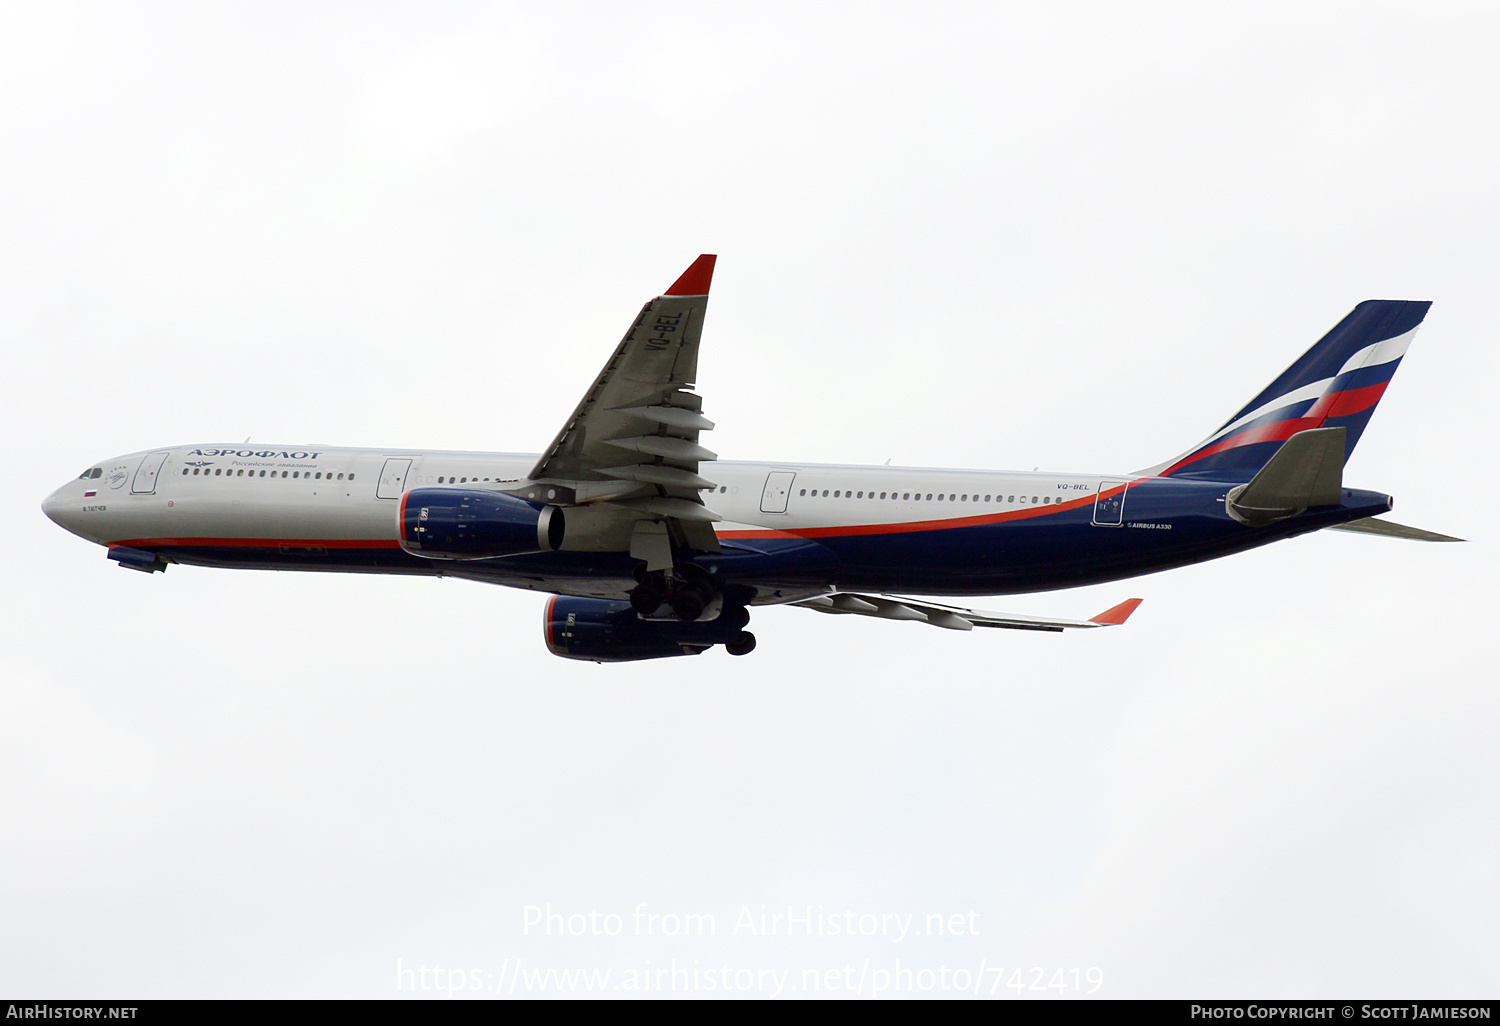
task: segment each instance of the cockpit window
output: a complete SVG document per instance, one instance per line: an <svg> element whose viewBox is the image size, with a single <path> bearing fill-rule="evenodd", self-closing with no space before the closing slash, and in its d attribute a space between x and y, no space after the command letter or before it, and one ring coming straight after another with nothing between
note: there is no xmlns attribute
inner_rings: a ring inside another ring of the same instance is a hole
<svg viewBox="0 0 1500 1026"><path fill-rule="evenodd" d="M97 467L84 471L79 477L80 480L95 479L102 477L102 468Z"/></svg>

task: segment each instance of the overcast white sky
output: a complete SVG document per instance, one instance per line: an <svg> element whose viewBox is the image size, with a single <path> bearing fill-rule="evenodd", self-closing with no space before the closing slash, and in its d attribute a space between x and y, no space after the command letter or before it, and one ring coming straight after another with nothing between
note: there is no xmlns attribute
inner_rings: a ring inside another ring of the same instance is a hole
<svg viewBox="0 0 1500 1026"><path fill-rule="evenodd" d="M785 972L850 969L868 995L881 970L1004 970L1004 982L1098 968L1104 996L1492 997L1500 984L1500 763L1493 626L1495 282L1500 279L1500 9L1475 4L299 4L0 4L0 331L6 356L5 615L0 618L0 994L38 996L433 996L397 969L442 966L442 982L504 989L517 970L688 968ZM1215 427L1363 298L1433 299L1435 305L1348 468L1347 482L1395 494L1397 520L1475 540L1459 547L1327 534L1132 582L986 603L993 608L1084 617L1133 594L1147 600L1127 628L1063 635L947 631L783 609L756 612L757 652L602 667L555 659L542 646L539 597L462 582L173 568L163 576L126 573L39 513L45 494L106 456L165 444L223 440L534 451L550 439L638 308L703 251L721 254L699 366L714 449L731 458L1122 472L1172 456ZM884 915L974 914L963 936L767 937L733 933L742 908ZM620 937L527 935L526 906L622 915ZM648 913L714 914L715 937L636 937L640 903Z"/></svg>

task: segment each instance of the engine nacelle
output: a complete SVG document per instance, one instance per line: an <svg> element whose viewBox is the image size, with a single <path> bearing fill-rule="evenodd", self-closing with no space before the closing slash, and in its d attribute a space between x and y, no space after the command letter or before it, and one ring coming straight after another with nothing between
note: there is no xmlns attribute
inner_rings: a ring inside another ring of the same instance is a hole
<svg viewBox="0 0 1500 1026"><path fill-rule="evenodd" d="M546 606L544 614L544 634L549 651L562 657L599 662L629 661L696 654L716 644L730 644L741 638L750 616L743 606L728 607L713 621L688 623L672 620L644 620L636 613L629 602L555 595Z"/></svg>
<svg viewBox="0 0 1500 1026"><path fill-rule="evenodd" d="M407 492L401 502L398 525L401 548L414 555L438 559L480 559L556 550L562 545L566 525L561 508L538 504L499 492L452 488L419 488Z"/></svg>

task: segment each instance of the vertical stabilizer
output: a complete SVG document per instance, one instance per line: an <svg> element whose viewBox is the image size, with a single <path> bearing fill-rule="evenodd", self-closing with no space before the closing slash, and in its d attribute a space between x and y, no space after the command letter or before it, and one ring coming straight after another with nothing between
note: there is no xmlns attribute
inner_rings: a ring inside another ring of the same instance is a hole
<svg viewBox="0 0 1500 1026"><path fill-rule="evenodd" d="M1198 446L1177 458L1142 472L1146 474L1249 481L1291 437L1305 431L1327 428L1343 428L1345 460L1353 450L1431 304L1424 301L1371 301L1361 303L1272 383Z"/></svg>

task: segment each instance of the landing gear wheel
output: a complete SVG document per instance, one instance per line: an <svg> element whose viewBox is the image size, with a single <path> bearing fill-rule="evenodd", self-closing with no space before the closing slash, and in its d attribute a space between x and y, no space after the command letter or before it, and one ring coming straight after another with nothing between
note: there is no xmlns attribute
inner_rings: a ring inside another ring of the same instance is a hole
<svg viewBox="0 0 1500 1026"><path fill-rule="evenodd" d="M741 656L746 655L753 651L756 646L756 638L751 632L741 631L735 638L725 644L726 651L733 656Z"/></svg>
<svg viewBox="0 0 1500 1026"><path fill-rule="evenodd" d="M629 593L630 603L635 612L642 616L650 616L656 612L664 600L664 589L648 579L635 587Z"/></svg>
<svg viewBox="0 0 1500 1026"><path fill-rule="evenodd" d="M668 584L660 572L651 573L641 572L638 577L638 583L629 593L630 603L635 612L642 616L650 616L656 613L660 606L667 601L669 591Z"/></svg>
<svg viewBox="0 0 1500 1026"><path fill-rule="evenodd" d="M703 613L711 596L704 595L704 590L697 586L690 584L680 589L671 599L671 606L674 614L680 622L695 622Z"/></svg>

